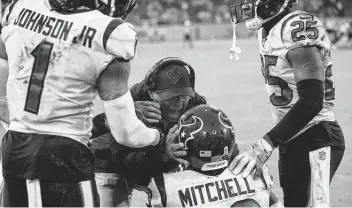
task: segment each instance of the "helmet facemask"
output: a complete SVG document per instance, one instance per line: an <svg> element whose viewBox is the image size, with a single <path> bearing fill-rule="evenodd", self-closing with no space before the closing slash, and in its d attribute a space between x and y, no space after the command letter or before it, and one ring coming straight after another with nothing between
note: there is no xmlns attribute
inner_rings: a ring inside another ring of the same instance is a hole
<svg viewBox="0 0 352 208"><path fill-rule="evenodd" d="M246 21L246 27L250 30L257 30L261 28L263 24L269 21L283 12L288 6L294 4L292 3L297 3L297 0L232 0L229 6L231 16L234 23L237 24Z"/></svg>
<svg viewBox="0 0 352 208"><path fill-rule="evenodd" d="M137 0L97 0L98 4L97 2L100 11L106 15L113 17L124 19L125 19L135 6L136 6Z"/></svg>
<svg viewBox="0 0 352 208"><path fill-rule="evenodd" d="M84 6L86 5L79 0L49 0L49 3L50 5L53 9L54 10L61 13L74 13L80 6Z"/></svg>

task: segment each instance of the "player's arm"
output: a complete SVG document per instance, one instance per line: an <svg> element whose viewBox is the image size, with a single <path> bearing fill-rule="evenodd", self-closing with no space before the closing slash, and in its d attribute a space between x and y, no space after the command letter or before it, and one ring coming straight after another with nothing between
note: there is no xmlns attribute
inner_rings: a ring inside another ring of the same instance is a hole
<svg viewBox="0 0 352 208"><path fill-rule="evenodd" d="M130 71L130 62L120 58L116 58L111 62L103 72L101 72L97 82L99 96L102 99L107 119L111 132L118 143L131 147L136 148L152 145L154 146L158 144L160 140L160 134L158 130L146 127L136 116L133 100L130 92L129 91L128 82Z"/></svg>
<svg viewBox="0 0 352 208"><path fill-rule="evenodd" d="M8 66L7 55L4 43L3 42L0 37L0 120L5 123L8 124L9 122L9 113L7 100L6 93L6 88L9 70Z"/></svg>
<svg viewBox="0 0 352 208"><path fill-rule="evenodd" d="M255 167L257 170L255 176L255 178L259 177L262 165L266 162L275 148L285 143L302 130L323 108L324 92L324 69L322 59L318 48L314 46L308 46L306 47L301 47L290 50L287 54L286 57L293 67L299 98L295 104L287 113L280 122L251 147L247 149L245 153L236 157L233 164L231 164L230 169L236 168L233 173L238 175L244 168L243 177L247 177Z"/></svg>

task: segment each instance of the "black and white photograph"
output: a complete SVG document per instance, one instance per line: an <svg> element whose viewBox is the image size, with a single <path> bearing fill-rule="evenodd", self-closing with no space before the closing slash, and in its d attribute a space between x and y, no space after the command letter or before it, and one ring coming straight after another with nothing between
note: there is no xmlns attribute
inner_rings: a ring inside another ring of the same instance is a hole
<svg viewBox="0 0 352 208"><path fill-rule="evenodd" d="M352 107L350 91L352 87L352 3L348 0L0 0L0 207L215 207L270 207L274 208L293 207L352 207L352 148L348 139L352 136Z"/></svg>

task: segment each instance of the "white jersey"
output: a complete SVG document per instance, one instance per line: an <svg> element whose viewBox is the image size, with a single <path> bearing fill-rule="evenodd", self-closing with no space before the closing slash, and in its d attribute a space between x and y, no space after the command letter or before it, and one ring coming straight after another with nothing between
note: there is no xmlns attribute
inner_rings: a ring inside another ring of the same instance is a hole
<svg viewBox="0 0 352 208"><path fill-rule="evenodd" d="M148 187L149 191L149 200L147 205L151 207L230 207L243 200L252 200L261 207L269 207L270 190L273 184L272 178L266 167L264 165L263 172L263 177L255 180L250 176L246 178L233 175L231 171L227 169L221 174L217 176L209 176L193 171L189 170L173 173L167 173L157 177L153 178Z"/></svg>
<svg viewBox="0 0 352 208"><path fill-rule="evenodd" d="M295 79L293 69L286 57L287 52L292 49L305 46L317 46L320 50L321 56L323 61L325 72L325 96L323 108L321 111L301 132L322 121L335 121L333 108L334 108L335 93L334 84L332 77L332 62L330 56L330 42L322 22L315 16L302 11L295 11L287 15L272 28L267 36L263 38L263 29L259 30L259 37L260 52L263 65L262 70L266 83L266 88L271 104L272 114L275 124L279 123L289 110L292 108L299 98Z"/></svg>
<svg viewBox="0 0 352 208"><path fill-rule="evenodd" d="M121 20L104 15L96 10L88 10L78 13L64 15L52 10L47 0L19 0L7 7L3 20L2 39L5 44L8 56L9 72L7 91L10 115L10 123L9 130L27 133L65 136L86 144L89 138L92 127L92 113L97 92L96 82L100 74L115 57L131 60L135 55L137 41L136 34L132 25Z"/></svg>

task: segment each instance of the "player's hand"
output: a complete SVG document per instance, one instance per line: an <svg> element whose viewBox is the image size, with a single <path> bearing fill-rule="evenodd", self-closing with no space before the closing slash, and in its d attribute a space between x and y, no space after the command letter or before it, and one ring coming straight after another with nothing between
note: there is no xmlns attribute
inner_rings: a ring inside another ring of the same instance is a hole
<svg viewBox="0 0 352 208"><path fill-rule="evenodd" d="M232 162L229 167L230 170L232 170L234 175L238 175L238 174L242 173L242 177L246 178L247 177L253 172L251 171L255 171L254 175L254 179L256 179L260 176L264 163L268 160L272 153L273 149L269 143L264 139L260 139L259 141L255 143L244 151L244 152L235 157L235 158Z"/></svg>
<svg viewBox="0 0 352 208"><path fill-rule="evenodd" d="M187 155L187 153L184 149L184 144L182 143L174 143L174 142L177 138L178 137L180 132L177 128L177 126L173 126L175 127L171 128L167 136L165 143L165 147L164 160L167 161L174 160L186 166L186 168L189 164L187 160L183 159L181 159Z"/></svg>
<svg viewBox="0 0 352 208"><path fill-rule="evenodd" d="M152 101L135 101L134 104L136 111L137 117L144 123L152 124L159 123L162 117L161 118L160 104L156 102Z"/></svg>

